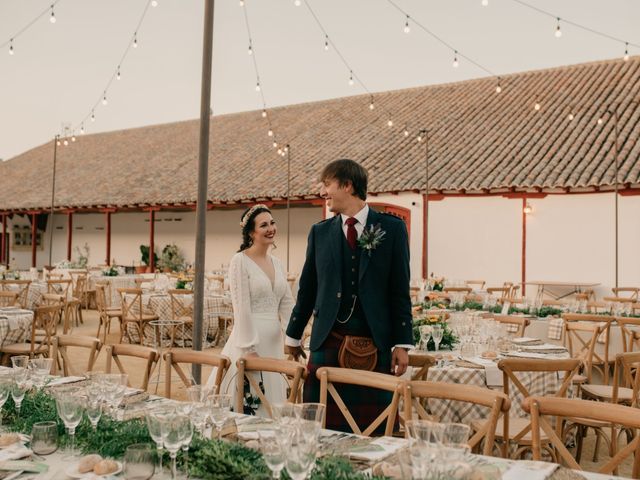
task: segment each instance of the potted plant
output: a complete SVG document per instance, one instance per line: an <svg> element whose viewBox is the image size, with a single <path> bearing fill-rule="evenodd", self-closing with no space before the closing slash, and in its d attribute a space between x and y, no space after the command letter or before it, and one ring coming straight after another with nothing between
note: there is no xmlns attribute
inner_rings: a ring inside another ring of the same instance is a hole
<svg viewBox="0 0 640 480"><path fill-rule="evenodd" d="M149 264L150 256L150 247L147 245L140 245L141 259L142 265L136 269L138 273L145 273L138 270L143 270L143 266L145 272L150 270L150 262ZM158 258L157 254L153 251L154 259L154 265L158 265Z"/></svg>
<svg viewBox="0 0 640 480"><path fill-rule="evenodd" d="M179 272L184 270L184 258L178 248L175 244L168 244L163 248L160 259L157 266L165 272Z"/></svg>

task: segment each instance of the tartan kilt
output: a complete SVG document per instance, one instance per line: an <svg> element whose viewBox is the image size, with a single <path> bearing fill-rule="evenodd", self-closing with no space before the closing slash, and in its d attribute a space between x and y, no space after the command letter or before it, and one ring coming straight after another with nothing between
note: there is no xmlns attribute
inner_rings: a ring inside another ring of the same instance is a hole
<svg viewBox="0 0 640 480"><path fill-rule="evenodd" d="M350 385L333 384L351 413L358 426L363 430L369 426L392 401L393 393L373 388ZM330 334L320 349L311 352L307 366L308 374L304 385L303 396L304 402L319 402L320 394L320 381L316 376L316 371L322 367L339 367L338 358L340 341ZM346 432L353 432L333 398L328 393L327 397L326 420L326 428ZM383 352L378 349L378 359L375 371L381 373L389 374L391 366L391 351ZM383 435L386 424L385 420L376 430L374 434Z"/></svg>

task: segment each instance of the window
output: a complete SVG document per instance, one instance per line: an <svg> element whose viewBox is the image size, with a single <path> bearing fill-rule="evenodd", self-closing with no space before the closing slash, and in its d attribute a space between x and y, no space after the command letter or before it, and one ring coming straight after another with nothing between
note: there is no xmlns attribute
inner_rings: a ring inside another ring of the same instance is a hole
<svg viewBox="0 0 640 480"><path fill-rule="evenodd" d="M16 250L30 250L32 245L32 236L31 227L26 225L21 226L13 226L13 248ZM36 234L36 245L39 250L43 248L42 242L43 236L43 232L37 229Z"/></svg>

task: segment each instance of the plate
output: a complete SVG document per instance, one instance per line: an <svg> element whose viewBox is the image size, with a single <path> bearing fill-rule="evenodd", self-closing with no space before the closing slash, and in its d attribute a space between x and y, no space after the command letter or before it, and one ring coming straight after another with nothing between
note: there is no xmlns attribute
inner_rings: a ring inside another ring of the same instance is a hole
<svg viewBox="0 0 640 480"><path fill-rule="evenodd" d="M117 470L107 475L98 475L91 472L85 473L81 473L78 471L79 461L69 466L65 471L65 472L69 477L74 479L91 480L100 480L105 479L111 476L116 475L122 471L123 467L122 463L116 461L118 467Z"/></svg>

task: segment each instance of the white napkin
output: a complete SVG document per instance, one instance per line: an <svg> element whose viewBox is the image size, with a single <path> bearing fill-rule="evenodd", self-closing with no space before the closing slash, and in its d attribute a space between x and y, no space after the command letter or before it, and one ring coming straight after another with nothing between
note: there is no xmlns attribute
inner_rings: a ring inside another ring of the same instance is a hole
<svg viewBox="0 0 640 480"><path fill-rule="evenodd" d="M85 380L85 377L73 376L67 376L69 377L64 377L54 378L46 385L48 386L52 386L61 385L69 383L73 383Z"/></svg>
<svg viewBox="0 0 640 480"><path fill-rule="evenodd" d="M513 343L518 344L522 344L538 341L540 340L534 337L521 337L519 338L515 338L511 340L512 342Z"/></svg>
<svg viewBox="0 0 640 480"><path fill-rule="evenodd" d="M15 444L1 450L0 451L0 462L11 460L16 460L28 456L32 454L31 450L20 443Z"/></svg>
<svg viewBox="0 0 640 480"><path fill-rule="evenodd" d="M494 362L490 365L485 365L485 379L487 387L503 387L503 379L504 381L503 373Z"/></svg>
<svg viewBox="0 0 640 480"><path fill-rule="evenodd" d="M357 446L349 450L349 456L353 458L369 461L379 461L392 454L404 446L406 446L406 440L402 438L384 437L380 437L365 446Z"/></svg>
<svg viewBox="0 0 640 480"><path fill-rule="evenodd" d="M519 461L512 464L502 475L502 480L520 480L524 479L531 480L545 480L551 476L559 466L558 464L532 461Z"/></svg>

